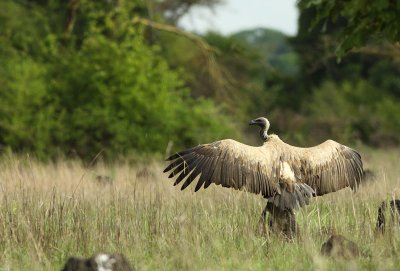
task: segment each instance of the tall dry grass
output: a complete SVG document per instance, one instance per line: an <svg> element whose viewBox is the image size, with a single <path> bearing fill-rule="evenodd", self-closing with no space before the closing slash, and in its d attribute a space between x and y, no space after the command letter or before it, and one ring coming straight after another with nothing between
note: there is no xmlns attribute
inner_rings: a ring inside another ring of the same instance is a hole
<svg viewBox="0 0 400 271"><path fill-rule="evenodd" d="M45 164L40 163L28 157L6 156L0 159L0 270L59 270L70 255L88 256L96 252L117 252L125 254L138 270L398 270L400 266L400 234L397 230L389 231L382 236L377 236L374 230L378 206L382 200L400 195L400 174L399 151L363 150L363 159L366 167L374 170L377 175L376 181L363 185L355 195L348 189L312 200L312 204L296 213L300 229L300 237L290 242L276 236L258 236L255 230L265 202L260 196L213 186L194 194L190 189L180 192L162 172L163 164L154 162L140 166L131 166L125 162L109 165L99 162L91 168L84 167L79 161L61 161ZM327 259L319 256L320 247L332 232L342 234L356 242L360 247L364 257L350 261ZM113 184L98 183L96 175L107 175L114 179Z"/></svg>

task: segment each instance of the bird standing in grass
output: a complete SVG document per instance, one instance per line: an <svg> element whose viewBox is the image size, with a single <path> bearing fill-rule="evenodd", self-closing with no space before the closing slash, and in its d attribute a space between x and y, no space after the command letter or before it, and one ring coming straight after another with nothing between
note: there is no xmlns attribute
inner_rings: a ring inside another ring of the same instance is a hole
<svg viewBox="0 0 400 271"><path fill-rule="evenodd" d="M251 121L250 125L260 126L260 136L263 141L262 145L257 147L246 145L231 139L226 139L207 144L203 144L174 154L167 159L170 163L163 172L171 172L168 177L171 178L178 175L174 184L175 186L183 181L182 190L187 187L199 176L195 189L196 193L201 187L208 188L212 183L222 186L242 190L261 195L278 210L290 212L309 203L310 197L322 195L348 187L356 189L363 176L363 167L360 155L355 150L329 139L322 144L309 148L301 148L292 146L284 142L276 135L267 133L271 124L266 118L261 117Z"/></svg>

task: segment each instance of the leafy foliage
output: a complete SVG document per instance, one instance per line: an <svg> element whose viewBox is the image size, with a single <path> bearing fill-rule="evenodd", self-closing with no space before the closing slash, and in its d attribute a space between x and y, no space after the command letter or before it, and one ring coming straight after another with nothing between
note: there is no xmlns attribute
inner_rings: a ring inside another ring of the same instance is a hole
<svg viewBox="0 0 400 271"><path fill-rule="evenodd" d="M334 50L340 46L338 40L344 39L343 30L348 29L349 19L340 12L346 12L338 8L336 17L330 13L321 13L321 7L326 5L332 8L357 2L357 1L338 2L316 1L300 1L300 7L299 30L298 35L291 40L300 57L301 73L298 79L300 83L298 89L300 93L303 129L303 134L312 134L314 139L319 141L330 136L343 142L352 142L359 141L376 146L380 146L398 144L396 133L396 121L392 120L384 111L382 105L390 101L387 112L395 113L391 108L399 105L398 90L400 86L398 80L400 74L398 58L394 57L391 53L384 53L389 46L381 40L376 40L374 44L353 44L352 46L368 45L357 51L352 51L343 57L338 64ZM364 20L373 20L372 16L365 16Z"/></svg>
<svg viewBox="0 0 400 271"><path fill-rule="evenodd" d="M362 47L372 38L383 38L394 43L400 41L400 20L398 20L398 15L400 11L400 2L391 0L370 1L362 0L339 1L319 0L302 0L298 3L301 9L314 8L318 14L313 20L313 26L321 24L325 27L329 22L340 20L345 20L343 27L340 32L340 37L341 41L337 48L337 53L340 58L344 53L355 47Z"/></svg>
<svg viewBox="0 0 400 271"><path fill-rule="evenodd" d="M206 100L195 100L190 97L189 92L182 80L182 73L171 69L161 55L158 47L146 44L145 33L142 29L128 24L124 27L114 28L116 24L126 22L123 15L114 19L113 9L109 12L98 2L83 1L80 6L83 12L76 19L82 22L67 38L62 34L50 30L52 20L39 13L37 21L26 16L27 24L34 29L41 29L39 25L45 22L42 33L31 33L34 37L21 36L19 40L10 40L1 55L4 64L1 69L3 83L0 88L0 144L11 148L16 151L31 151L42 157L55 156L60 152L66 154L76 154L82 157L92 157L102 149L108 156L123 155L133 152L144 153L164 152L169 142L183 144L179 147L197 144L202 140L209 140L228 135L233 130L227 117L220 116L219 111L213 102ZM3 13L3 19L8 22L7 33L3 33L2 38L15 37L14 33L19 31L17 19L7 18L8 14ZM10 1L2 4L12 8L22 13L28 13L25 7ZM43 36L53 42L41 44L39 50L34 46Z"/></svg>
<svg viewBox="0 0 400 271"><path fill-rule="evenodd" d="M321 136L320 140L330 135L339 140L345 142L349 142L357 140L370 143L379 146L383 146L399 144L398 138L393 132L400 132L399 127L399 123L394 116L400 113L400 99L395 99L389 94L380 92L372 85L365 81L360 81L356 83L343 82L338 85L332 82L327 82L322 85L320 89L315 90L311 100L309 109L311 114L310 123L312 123L311 131L316 128L321 130L314 134Z"/></svg>

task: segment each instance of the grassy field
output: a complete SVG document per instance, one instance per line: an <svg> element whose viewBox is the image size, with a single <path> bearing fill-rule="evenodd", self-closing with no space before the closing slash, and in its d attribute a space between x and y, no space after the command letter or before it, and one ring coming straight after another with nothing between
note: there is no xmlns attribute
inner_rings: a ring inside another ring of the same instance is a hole
<svg viewBox="0 0 400 271"><path fill-rule="evenodd" d="M163 164L154 162L144 166L132 166L122 163L109 165L99 162L93 167L87 168L77 161L62 161L45 164L39 163L28 157L7 156L0 159L0 270L60 270L69 256L89 256L97 252L122 252L138 270L400 270L400 238L396 231L378 237L374 231L378 206L382 200L400 195L400 174L399 151L379 151L363 150L364 167L374 170L377 176L376 182L365 183L355 195L348 189L314 199L310 205L296 213L301 232L300 238L288 242L276 236L258 236L255 230L265 202L260 196L212 186L195 194L189 189L183 192L172 186L173 181L161 173ZM332 232L342 234L358 244L364 256L350 261L329 259L319 256L320 247ZM113 176L114 184L103 184L96 181L96 175Z"/></svg>

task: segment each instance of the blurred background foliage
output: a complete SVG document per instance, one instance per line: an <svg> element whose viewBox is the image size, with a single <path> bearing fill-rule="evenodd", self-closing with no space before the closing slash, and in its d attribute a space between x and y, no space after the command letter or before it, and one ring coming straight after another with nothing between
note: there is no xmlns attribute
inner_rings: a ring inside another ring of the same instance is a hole
<svg viewBox="0 0 400 271"><path fill-rule="evenodd" d="M108 157L147 154L161 154L173 150L227 137L255 144L257 133L247 128L248 120L262 115L268 117L272 124L272 130L290 143L304 146L318 143L329 138L348 144L361 143L377 147L400 145L400 68L399 21L392 16L400 13L400 5L397 1L383 0L367 4L362 0L341 1L299 0L300 16L298 34L292 38L272 29L259 28L247 30L227 36L212 32L201 36L185 32L177 27L178 20L194 6L218 7L220 0L103 0L99 1L83 0L2 0L0 7L0 151L7 149L21 153L30 152L44 159L66 155L89 159L101 151Z"/></svg>

